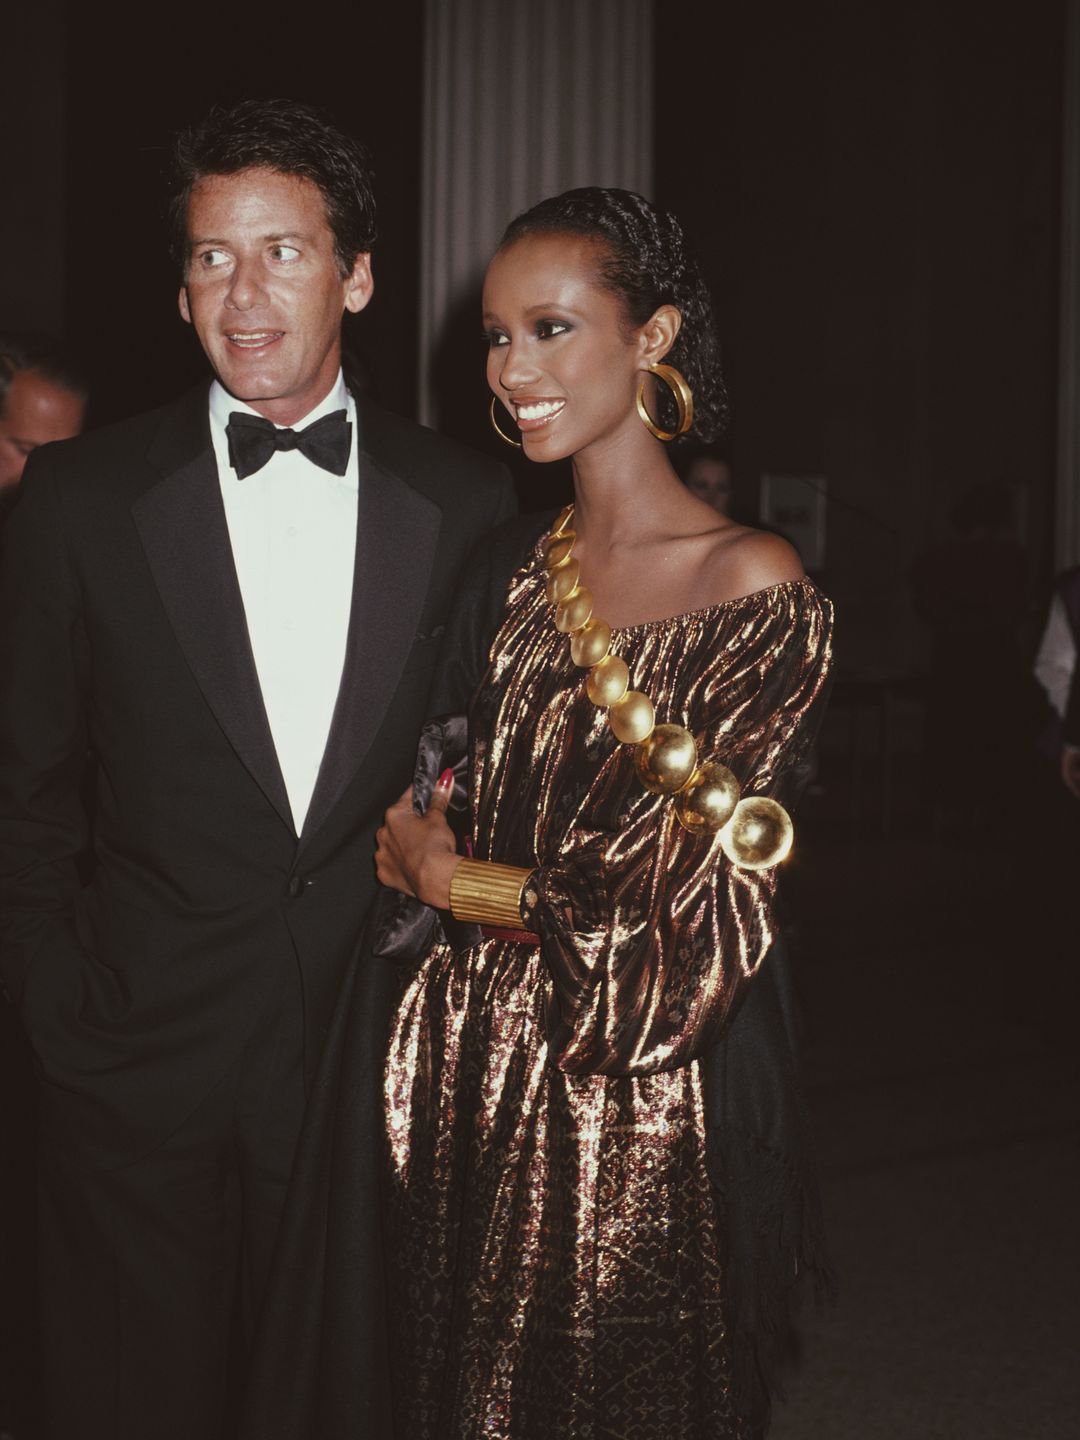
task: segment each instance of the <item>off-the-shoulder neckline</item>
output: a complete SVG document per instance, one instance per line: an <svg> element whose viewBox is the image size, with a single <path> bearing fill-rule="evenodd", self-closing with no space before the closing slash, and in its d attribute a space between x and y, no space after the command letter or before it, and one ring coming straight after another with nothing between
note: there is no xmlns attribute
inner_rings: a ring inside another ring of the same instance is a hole
<svg viewBox="0 0 1080 1440"><path fill-rule="evenodd" d="M612 626L612 634L625 635L671 625L683 621L706 618L711 615L787 590L808 588L816 593L814 582L807 575L796 578L777 582L742 595L692 610L678 613L674 615L638 622L632 625ZM537 554L542 554L542 544L545 537L541 537L534 548Z"/></svg>
<svg viewBox="0 0 1080 1440"><path fill-rule="evenodd" d="M811 580L805 575L794 579L785 580L730 599L674 615L623 626L612 626L612 634L627 634L675 624L681 621L704 619L712 615L789 589L816 588Z"/></svg>

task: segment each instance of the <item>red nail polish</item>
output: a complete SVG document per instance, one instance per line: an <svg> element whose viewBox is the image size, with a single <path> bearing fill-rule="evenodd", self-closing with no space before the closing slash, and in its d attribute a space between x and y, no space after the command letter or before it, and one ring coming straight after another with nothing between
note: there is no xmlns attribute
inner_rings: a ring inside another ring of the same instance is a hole
<svg viewBox="0 0 1080 1440"><path fill-rule="evenodd" d="M443 788L448 789L452 788L454 780L454 771L452 767L444 770L437 781L437 788Z"/></svg>

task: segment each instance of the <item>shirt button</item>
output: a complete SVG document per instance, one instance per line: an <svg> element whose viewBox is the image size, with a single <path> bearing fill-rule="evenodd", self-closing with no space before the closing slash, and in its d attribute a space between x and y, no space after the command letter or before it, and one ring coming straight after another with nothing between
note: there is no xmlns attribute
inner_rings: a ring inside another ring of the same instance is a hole
<svg viewBox="0 0 1080 1440"><path fill-rule="evenodd" d="M292 898L299 898L303 893L306 882L301 875L294 875L289 878L287 889L288 895Z"/></svg>

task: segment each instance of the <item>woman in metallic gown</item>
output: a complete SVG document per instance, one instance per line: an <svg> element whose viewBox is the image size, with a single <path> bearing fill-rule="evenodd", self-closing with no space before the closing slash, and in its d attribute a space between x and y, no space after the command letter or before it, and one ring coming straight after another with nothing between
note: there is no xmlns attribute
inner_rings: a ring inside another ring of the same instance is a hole
<svg viewBox="0 0 1080 1440"><path fill-rule="evenodd" d="M734 1064L724 1033L739 1031L778 931L773 908L777 866L792 838L785 810L818 721L829 664L831 612L784 539L736 525L687 491L668 459L681 434L707 442L723 427L725 403L707 289L676 220L629 192L589 187L543 202L510 224L483 286L488 378L497 428L535 463L571 458L575 500L519 557L468 713L467 817L461 843L446 817L456 777L447 767L422 814L412 791L388 813L376 860L382 882L447 917L412 963L393 1025L385 1085L395 1435L412 1440L601 1440L700 1440L760 1434L763 1395L735 1332L766 1303L745 1288L788 1287L814 1247L779 1231L792 1212L789 1156L761 1166L771 1137L753 1134L762 1094L791 1085L762 1043ZM756 1252L771 1223L779 1260ZM729 1164L736 1131L750 1160Z"/></svg>

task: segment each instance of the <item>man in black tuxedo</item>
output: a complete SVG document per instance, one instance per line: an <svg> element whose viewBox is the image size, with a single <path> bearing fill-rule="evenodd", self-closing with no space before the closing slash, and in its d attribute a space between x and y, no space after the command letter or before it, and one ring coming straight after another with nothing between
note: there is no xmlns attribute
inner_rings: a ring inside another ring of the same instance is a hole
<svg viewBox="0 0 1080 1440"><path fill-rule="evenodd" d="M173 212L180 228L181 313L194 327L218 378L171 406L34 454L8 530L0 612L0 974L37 1054L42 1098L40 1205L44 1347L50 1431L59 1440L214 1440L225 1422L230 1338L249 1330L264 1285L305 1097L374 890L373 832L410 777L433 665L456 577L476 540L514 508L504 470L346 392L340 369L342 312L362 310L372 295L373 204L364 152L308 108L289 102L250 102L212 116L179 142ZM88 746L98 758L93 881L81 888L74 864L87 839L78 785Z"/></svg>

